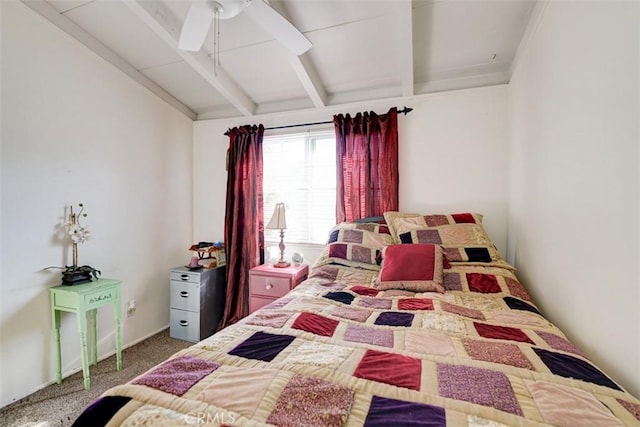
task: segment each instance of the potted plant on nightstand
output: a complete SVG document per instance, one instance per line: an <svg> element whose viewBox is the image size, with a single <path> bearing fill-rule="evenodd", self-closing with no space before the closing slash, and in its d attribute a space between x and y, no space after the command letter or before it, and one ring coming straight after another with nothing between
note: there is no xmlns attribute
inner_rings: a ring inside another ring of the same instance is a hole
<svg viewBox="0 0 640 427"><path fill-rule="evenodd" d="M70 206L69 216L63 225L72 242L72 265L63 267L47 267L50 268L59 268L63 270L62 275L62 285L76 285L90 282L94 279L97 279L102 272L88 265L78 266L78 243L83 243L89 238L89 230L80 223L80 218L88 216L84 211L84 207L82 203L78 203L80 210L77 214L73 210L73 206Z"/></svg>

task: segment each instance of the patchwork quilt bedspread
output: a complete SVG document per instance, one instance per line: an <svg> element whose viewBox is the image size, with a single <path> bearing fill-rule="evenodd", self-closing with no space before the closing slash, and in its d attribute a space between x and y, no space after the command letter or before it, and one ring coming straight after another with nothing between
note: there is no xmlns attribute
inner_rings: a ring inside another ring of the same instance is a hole
<svg viewBox="0 0 640 427"><path fill-rule="evenodd" d="M217 425L242 426L273 425L287 426L396 425L425 426L518 426L541 425L574 426L640 425L640 403L600 370L553 325L543 317L510 268L475 265L456 265L444 271L445 293L394 290L380 291L372 286L378 272L372 270L328 264L314 267L309 279L284 297L209 338L185 350L128 383L109 390L80 416L76 425L171 426Z"/></svg>

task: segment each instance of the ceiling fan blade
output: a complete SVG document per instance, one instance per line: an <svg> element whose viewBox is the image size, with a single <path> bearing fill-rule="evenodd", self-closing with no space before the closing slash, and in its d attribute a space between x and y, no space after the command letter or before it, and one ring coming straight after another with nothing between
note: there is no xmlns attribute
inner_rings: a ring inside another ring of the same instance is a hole
<svg viewBox="0 0 640 427"><path fill-rule="evenodd" d="M202 46L209 30L213 17L213 13L208 7L205 1L199 0L194 0L191 5L182 28L178 45L179 49L190 51L198 51Z"/></svg>
<svg viewBox="0 0 640 427"><path fill-rule="evenodd" d="M253 0L244 10L245 13L291 51L297 55L301 55L311 48L312 44L302 33L274 9L262 0Z"/></svg>

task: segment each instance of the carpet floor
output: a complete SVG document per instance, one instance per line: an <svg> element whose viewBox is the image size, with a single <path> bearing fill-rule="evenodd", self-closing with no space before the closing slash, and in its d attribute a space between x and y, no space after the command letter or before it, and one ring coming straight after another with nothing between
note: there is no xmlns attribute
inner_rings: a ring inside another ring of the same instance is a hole
<svg viewBox="0 0 640 427"><path fill-rule="evenodd" d="M121 371L116 371L115 355L101 361L95 366L90 366L91 384L90 390L85 390L81 371L63 379L62 383L48 386L22 399L0 409L0 426L15 427L39 427L70 426L83 409L108 389L116 385L124 383L163 361L174 353L191 345L191 343L171 338L167 329L133 346L122 351L123 366Z"/></svg>

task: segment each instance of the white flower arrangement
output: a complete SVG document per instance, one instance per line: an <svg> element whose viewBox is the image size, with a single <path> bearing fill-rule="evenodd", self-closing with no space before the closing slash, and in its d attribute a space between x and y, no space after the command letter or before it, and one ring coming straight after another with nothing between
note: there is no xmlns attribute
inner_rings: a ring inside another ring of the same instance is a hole
<svg viewBox="0 0 640 427"><path fill-rule="evenodd" d="M86 227L82 226L73 212L73 206L71 209L71 214L69 214L69 221L64 224L66 229L74 243L82 243L86 242L89 237L89 231ZM79 206L82 208L82 202ZM85 213L84 216L88 216Z"/></svg>
<svg viewBox="0 0 640 427"><path fill-rule="evenodd" d="M64 225L67 230L67 232L73 243L73 266L77 266L77 243L84 243L89 237L89 230L80 223L79 218L88 216L84 211L84 204L79 203L80 212L76 214L73 210L73 206L70 206L70 210L68 218Z"/></svg>

